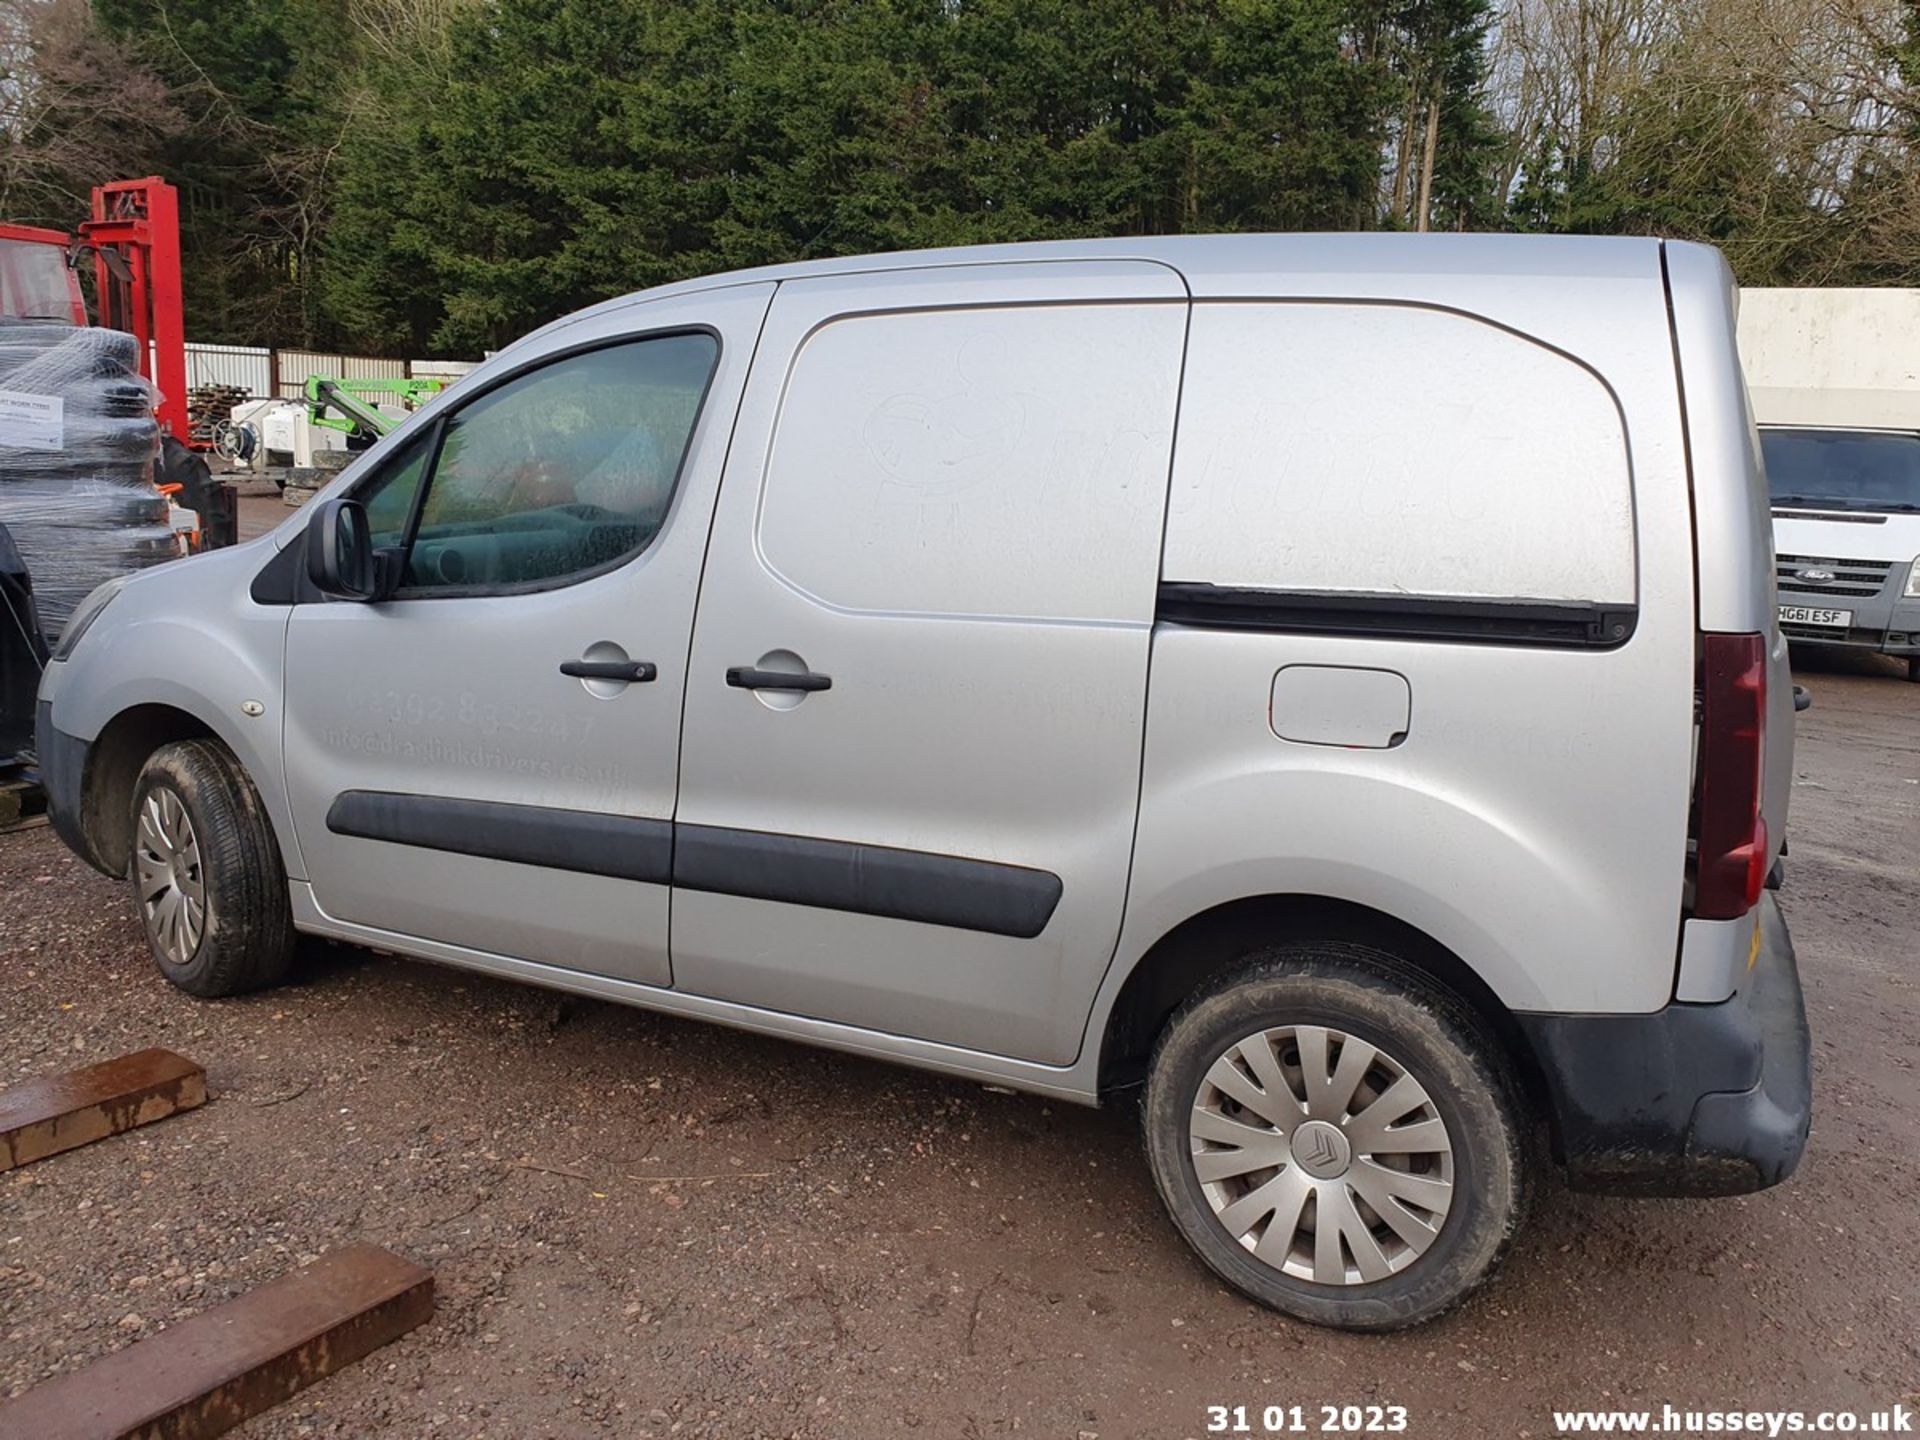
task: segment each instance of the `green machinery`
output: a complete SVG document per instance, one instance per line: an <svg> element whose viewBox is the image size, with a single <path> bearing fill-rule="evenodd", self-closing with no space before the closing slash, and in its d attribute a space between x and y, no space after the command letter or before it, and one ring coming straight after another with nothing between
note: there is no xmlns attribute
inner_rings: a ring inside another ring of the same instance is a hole
<svg viewBox="0 0 1920 1440"><path fill-rule="evenodd" d="M352 438L368 444L391 431L405 417L380 409L376 401L381 398L397 399L409 414L444 389L447 382L440 379L349 379L315 376L306 380L305 399L313 425L342 431Z"/></svg>

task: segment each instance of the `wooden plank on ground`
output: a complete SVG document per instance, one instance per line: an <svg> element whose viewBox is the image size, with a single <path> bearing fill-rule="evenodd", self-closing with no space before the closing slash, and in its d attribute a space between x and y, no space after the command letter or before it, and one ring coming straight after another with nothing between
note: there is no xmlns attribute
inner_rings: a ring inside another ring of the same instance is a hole
<svg viewBox="0 0 1920 1440"><path fill-rule="evenodd" d="M46 804L45 792L37 780L29 780L23 769L0 762L0 830L23 828L38 820L44 823Z"/></svg>
<svg viewBox="0 0 1920 1440"><path fill-rule="evenodd" d="M432 1272L378 1247L360 1244L330 1253L309 1266L0 1404L0 1440L199 1440L221 1434L426 1322L433 1310Z"/></svg>
<svg viewBox="0 0 1920 1440"><path fill-rule="evenodd" d="M198 1064L172 1052L155 1047L68 1073L34 1079L0 1090L0 1172L200 1106L206 1099L204 1070Z"/></svg>

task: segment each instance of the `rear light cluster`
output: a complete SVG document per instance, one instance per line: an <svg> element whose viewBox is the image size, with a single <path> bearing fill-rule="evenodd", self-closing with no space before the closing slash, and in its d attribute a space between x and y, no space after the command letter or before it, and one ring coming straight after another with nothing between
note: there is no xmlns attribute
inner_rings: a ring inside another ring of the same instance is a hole
<svg viewBox="0 0 1920 1440"><path fill-rule="evenodd" d="M1766 825L1761 813L1763 746L1766 710L1767 647L1763 634L1706 633L1701 635L1700 716L1696 826L1697 846L1693 914L1702 919L1736 919L1748 913L1758 901L1772 861Z"/></svg>

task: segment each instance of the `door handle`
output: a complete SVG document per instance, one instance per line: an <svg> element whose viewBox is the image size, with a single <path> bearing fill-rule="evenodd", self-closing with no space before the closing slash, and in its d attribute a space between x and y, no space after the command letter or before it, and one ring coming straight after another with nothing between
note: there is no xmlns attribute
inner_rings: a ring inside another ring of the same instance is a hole
<svg viewBox="0 0 1920 1440"><path fill-rule="evenodd" d="M578 659L564 662L559 667L561 674L572 678L605 680L632 683L650 682L656 678L658 668L650 661L593 661Z"/></svg>
<svg viewBox="0 0 1920 1440"><path fill-rule="evenodd" d="M731 687L753 690L780 690L814 692L831 689L831 676L813 672L796 672L765 670L752 667L730 667L725 674L726 684Z"/></svg>

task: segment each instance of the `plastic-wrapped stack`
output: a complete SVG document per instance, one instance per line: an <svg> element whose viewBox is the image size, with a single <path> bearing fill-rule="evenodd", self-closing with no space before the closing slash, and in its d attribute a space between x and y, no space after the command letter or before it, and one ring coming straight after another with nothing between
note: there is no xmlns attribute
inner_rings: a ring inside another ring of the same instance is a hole
<svg viewBox="0 0 1920 1440"><path fill-rule="evenodd" d="M31 574L41 626L51 644L80 599L104 580L166 560L176 553L165 499L152 487L160 433L153 412L154 390L137 370L138 341L125 332L37 323L0 323L0 523L6 524Z"/></svg>

